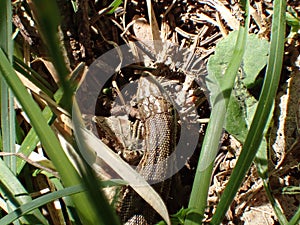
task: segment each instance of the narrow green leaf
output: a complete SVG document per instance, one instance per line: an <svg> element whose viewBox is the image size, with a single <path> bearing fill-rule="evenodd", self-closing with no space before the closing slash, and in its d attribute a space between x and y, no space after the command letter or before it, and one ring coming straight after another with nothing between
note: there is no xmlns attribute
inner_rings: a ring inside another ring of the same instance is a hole
<svg viewBox="0 0 300 225"><path fill-rule="evenodd" d="M0 46L6 53L8 57L10 62L12 62L13 48L13 42L11 37L12 33L12 15L11 2L6 0L0 0L1 9L0 18Z"/></svg>
<svg viewBox="0 0 300 225"><path fill-rule="evenodd" d="M16 135L15 128L15 122L14 101L14 97L12 93L9 89L5 81L2 78L0 83L1 95L1 120L3 143L3 151L8 152L15 152ZM13 46L12 37L11 39L12 31L12 15L11 2L5 0L1 0L0 3L2 10L0 14L0 47L5 51L10 62L12 62ZM16 162L15 157L8 157L4 159L7 164L11 169L14 173L16 170Z"/></svg>
<svg viewBox="0 0 300 225"><path fill-rule="evenodd" d="M54 89L55 88L51 86L49 82L44 79L44 78L31 68L29 67L19 59L16 57L14 57L14 68L29 80L39 88L46 94L50 97L52 97Z"/></svg>
<svg viewBox="0 0 300 225"><path fill-rule="evenodd" d="M115 11L118 6L119 8L119 5L124 1L120 0L115 0L107 7L110 8L111 6L112 9L107 13L111 14Z"/></svg>
<svg viewBox="0 0 300 225"><path fill-rule="evenodd" d="M61 49L61 44L58 39L60 20L61 20L57 6L56 1L38 0L34 0L31 8L35 16L39 31L47 48L53 64L59 77L63 94L61 104L62 108L71 114L73 99L72 99L74 90L72 88L68 75L68 70L65 59L63 56ZM77 161L77 166L82 176L81 183L82 181L89 191L85 195L81 195L81 198L73 199L81 218L84 224L106 224L110 223L114 224L118 224L118 220L114 212L110 207L103 194L95 184L95 180L96 178L94 174L83 159L79 158ZM75 141L71 141L72 148L79 154L79 151ZM62 177L65 183L68 177ZM60 173L61 171L54 162L54 164ZM66 168L60 168L66 172ZM53 161L57 161L54 158Z"/></svg>
<svg viewBox="0 0 300 225"><path fill-rule="evenodd" d="M6 57L3 51L0 48L0 71L7 83L13 91L19 102L22 106L24 111L30 119L31 123L47 153L60 174L65 185L70 186L76 185L81 183L81 180L77 172L71 163L68 159L59 142L52 130L47 123L41 112L41 111L37 105L29 95L25 88L22 84ZM99 216L95 214L95 211L92 207L90 203L90 198L84 194L83 194L73 196L75 203L78 207L77 209L85 220L84 221L85 224L97 224L102 223L98 220ZM80 205L85 205L85 207L80 207Z"/></svg>
<svg viewBox="0 0 300 225"><path fill-rule="evenodd" d="M211 116L203 143L194 181L189 203L189 208L197 211L199 213L192 213L188 215L184 225L192 225L200 224L202 220L206 206L209 186L210 184L213 167L213 163L219 149L219 142L224 124L227 106L230 98L235 78L243 57L244 51L244 47L246 44L248 33L247 29L241 27L238 32L237 40L229 64L224 73L216 73L212 72L211 76L208 77L207 82L208 88L215 88L215 92L211 93L210 99L212 106ZM246 1L246 9L245 11L247 15L245 22L245 27L249 27L249 1Z"/></svg>
<svg viewBox="0 0 300 225"><path fill-rule="evenodd" d="M18 153L22 153L24 156L28 157L30 154L36 147L39 141L39 139L34 129L32 127L29 132L27 134L25 138L19 148ZM42 113L47 122L51 124L51 121L54 119L53 114L53 113L49 107L45 107L45 108ZM16 168L18 169L16 170L17 174L19 174L23 168L26 163L27 162L20 158L17 158Z"/></svg>
<svg viewBox="0 0 300 225"><path fill-rule="evenodd" d="M293 217L292 218L287 225L295 225L299 224L300 220L300 206L297 211Z"/></svg>
<svg viewBox="0 0 300 225"><path fill-rule="evenodd" d="M270 52L266 74L264 83L257 108L244 145L241 153L228 183L226 187L211 221L211 224L220 224L237 191L241 184L245 175L249 168L255 156L261 142L266 123L267 123L279 82L281 72L284 49L285 27L285 10L286 2L283 0L274 0L274 11L272 27L271 40Z"/></svg>
<svg viewBox="0 0 300 225"><path fill-rule="evenodd" d="M24 204L33 202L31 198L25 189L19 181L11 171L0 158L0 172L1 170L0 177L0 189L3 194L9 201L8 200L8 205L11 210L14 210ZM47 220L43 217L39 210L35 210L31 215L27 215L21 220L30 224L34 224L38 222L44 224L48 224Z"/></svg>
<svg viewBox="0 0 300 225"><path fill-rule="evenodd" d="M72 195L85 191L85 189L82 185L79 185L70 187L54 192L45 195L35 199L28 203L22 205L16 209L12 212L0 219L0 225L4 225L12 223L14 221L24 215L42 206L59 198L66 197L64 196Z"/></svg>
<svg viewBox="0 0 300 225"><path fill-rule="evenodd" d="M39 140L33 128L27 133L27 134L20 147L18 151L20 153L21 153L27 157L36 147L39 141ZM76 90L79 84L77 80L82 74L83 73L85 64L81 63L74 69L70 75L70 81L72 84L72 90ZM42 114L49 124L53 124L52 123L56 117L52 111L49 106L46 106L43 111ZM63 93L62 88L60 88L54 93L53 97L56 103L59 104L61 100ZM25 161L20 158L17 158L17 174L19 174L26 163ZM31 72L36 73L36 77L41 77L35 71L31 70L30 69ZM26 73L25 75L23 73L21 74L25 76L29 75L25 71L22 71ZM25 69L29 69L31 68L27 68Z"/></svg>
<svg viewBox="0 0 300 225"><path fill-rule="evenodd" d="M277 219L278 219L280 224L285 225L288 223L288 222L283 212L282 211L281 207L278 202L277 202L272 194L270 186L267 179L263 179L263 183L266 194L273 208L276 215L277 215Z"/></svg>
<svg viewBox="0 0 300 225"><path fill-rule="evenodd" d="M87 189L82 185L75 185L77 186L73 186L65 188L64 189L61 185L60 187L57 191L49 193L35 199L28 203L21 205L12 212L0 219L0 225L4 225L12 223L15 220L44 205L55 200L73 195L82 192L87 191ZM109 181L101 182L101 184L103 187L119 185L116 181L112 180L107 180Z"/></svg>
<svg viewBox="0 0 300 225"><path fill-rule="evenodd" d="M73 92L71 88L68 76L69 72L67 68L65 60L63 56L58 36L59 27L61 19L57 5L55 1L39 0L34 0L32 5L32 9L35 16L39 31L51 57L51 61L53 64L59 77L61 86L62 86L64 95L63 96L61 104L62 104L64 109L71 113L72 103L72 98Z"/></svg>

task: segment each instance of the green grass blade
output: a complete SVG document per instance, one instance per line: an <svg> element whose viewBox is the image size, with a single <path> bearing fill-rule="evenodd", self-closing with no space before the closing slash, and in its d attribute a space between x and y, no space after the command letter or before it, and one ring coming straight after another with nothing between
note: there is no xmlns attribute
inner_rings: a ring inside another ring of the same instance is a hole
<svg viewBox="0 0 300 225"><path fill-rule="evenodd" d="M4 157L5 163L0 159L0 188L2 196L5 197L8 211L12 210L21 205L31 201L31 198L25 189L15 176L16 170L16 157ZM3 151L13 153L15 152L16 136L16 124L14 106L14 97L5 80L1 76L1 128L3 140ZM12 16L11 1L0 0L0 4L3 10L0 15L0 48L3 48L7 56L9 61L7 65L9 67L11 66L13 50L13 42L11 37L12 33L12 22L11 20ZM38 223L47 224L47 220L42 215L39 210L35 210L32 214L21 218L21 222L32 223ZM15 224L19 224L18 220Z"/></svg>
<svg viewBox="0 0 300 225"><path fill-rule="evenodd" d="M3 151L8 152L15 152L15 142L16 138L15 125L14 97L12 93L9 89L5 81L1 78L1 120L3 143ZM0 47L5 51L10 62L12 62L13 46L13 42L11 37L12 33L12 22L11 20L12 16L11 1L1 0L0 4L2 8L2 11L0 15ZM15 157L6 157L4 160L13 172L15 173L16 169L16 161Z"/></svg>
<svg viewBox="0 0 300 225"><path fill-rule="evenodd" d="M87 189L82 185L75 185L77 186L73 186L65 188L60 187L57 191L49 193L35 199L30 202L23 205L17 208L12 212L0 219L0 225L4 225L8 224L34 210L37 208L42 206L57 199L66 197L82 192L87 191ZM106 186L111 186L118 185L117 183L112 180L110 181L102 182L101 185Z"/></svg>
<svg viewBox="0 0 300 225"><path fill-rule="evenodd" d="M76 185L81 183L81 180L77 172L71 163L68 159L61 146L57 138L47 123L40 110L37 105L29 95L14 71L4 53L1 49L0 52L0 72L4 77L7 83L13 91L19 102L22 106L24 111L30 119L31 123L47 153L60 174L65 185L70 186ZM82 194L72 196L74 201L80 214L84 220L83 222L86 224L101 224L101 217L99 220L99 215L97 215L91 203L90 204L91 199L86 195ZM86 207L82 207L83 204Z"/></svg>
<svg viewBox="0 0 300 225"><path fill-rule="evenodd" d="M33 151L36 146L38 139L34 130L35 129L31 129L30 131L23 142L19 150L19 151L27 156ZM72 83L73 81L72 88L75 90L78 84L77 80L79 75L81 75L82 71L84 68L84 64L80 64L72 73L70 76ZM47 120L47 121L51 123L51 122L55 116L48 106L43 111L43 115ZM59 103L62 97L63 92L61 87L54 95L54 99L55 99L57 103ZM93 185L97 192L94 198L93 197L94 200L99 202L99 191L95 185L95 179L97 179L93 177L92 181ZM20 159L18 159L18 173L21 170L26 162ZM84 206L83 202L79 202L80 206L86 208L84 207L89 208L85 206ZM94 209L98 210L102 207L93 207ZM68 205L71 205L70 201L68 201ZM104 205L103 200L101 204L102 206ZM100 213L96 214L100 216ZM103 213L106 215L109 213ZM70 213L72 213L71 210ZM110 221L112 220L111 218Z"/></svg>
<svg viewBox="0 0 300 225"><path fill-rule="evenodd" d="M22 153L24 156L28 157L30 154L36 147L39 141L39 139L34 129L32 127L29 132L27 134L19 148L18 153ZM51 110L48 106L43 110L42 114L49 124L51 124L51 121L55 118ZM20 158L17 158L16 166L17 170L16 169L17 174L19 174L23 168L26 163L27 162Z"/></svg>
<svg viewBox="0 0 300 225"><path fill-rule="evenodd" d="M221 135L223 127L224 117L219 115L225 115L226 111L225 102L220 100L219 104L215 104L213 109L211 113L210 121L208 126L203 144L194 182L189 204L189 208L193 209L197 209L198 213L192 213L188 214L184 225L197 224L201 224L201 222L204 217L204 211L206 207L207 203L208 190L210 183L214 160L217 151L219 147L219 142ZM209 165L206 164L210 161Z"/></svg>
<svg viewBox="0 0 300 225"><path fill-rule="evenodd" d="M1 219L0 220L0 225L4 225L12 223L15 220L37 208L55 200L66 196L71 195L85 191L85 188L81 185L76 185L78 186L74 186L70 187L50 193L35 199L30 202L20 206L12 212L8 214Z"/></svg>
<svg viewBox="0 0 300 225"><path fill-rule="evenodd" d="M11 1L5 0L0 0L1 9L0 18L0 47L3 48L6 53L8 57L10 62L12 62L13 47L13 43L11 35L12 35L12 16Z"/></svg>
<svg viewBox="0 0 300 225"><path fill-rule="evenodd" d="M67 213L70 221L71 221L72 225L82 225L82 224L78 215L74 209L75 209L75 206L73 201L72 200L71 196L65 196L62 198L64 203L65 204ZM45 172L43 173L48 177L51 182L55 187L57 191L65 189L64 188L64 187L59 179Z"/></svg>
<svg viewBox="0 0 300 225"><path fill-rule="evenodd" d="M39 140L33 128L27 133L27 134L19 148L18 152L21 153L26 156L29 156L31 152L35 149L39 141ZM74 91L77 88L78 84L76 81L81 75L84 69L84 64L79 64L72 72L70 76L70 79L75 82L73 82L73 87ZM46 106L43 111L42 114L49 124L53 124L52 123L56 117L52 111L51 110L49 106ZM59 88L55 93L53 96L57 104L59 104L61 100L63 91L62 92L62 88ZM19 158L17 158L17 174L19 174L23 168L26 163L23 159ZM40 75L36 74L36 77L40 77Z"/></svg>
<svg viewBox="0 0 300 225"><path fill-rule="evenodd" d="M295 225L300 223L300 206L297 211L290 221L289 221L288 225Z"/></svg>
<svg viewBox="0 0 300 225"><path fill-rule="evenodd" d="M248 170L256 154L262 139L265 126L268 120L269 115L275 96L279 82L282 64L284 49L285 27L285 10L286 2L281 0L274 0L274 11L272 27L271 40L270 52L266 74L266 75L262 91L256 111L241 153L228 183L221 198L216 211L212 219L211 224L220 224L235 195L243 180L244 176Z"/></svg>
<svg viewBox="0 0 300 225"><path fill-rule="evenodd" d="M207 203L208 190L210 184L213 167L214 159L216 156L219 149L219 143L225 119L226 110L234 83L235 78L243 57L244 52L244 48L247 38L248 33L247 30L241 27L238 34L235 48L233 52L232 58L226 70L223 78L220 78L210 81L215 83L219 86L221 95L214 97L214 102L212 106L212 110L210 120L203 143L197 169L192 191L189 204L189 208L196 209L198 213L194 213L188 214L184 225L192 225L201 224L201 223ZM249 15L246 21L247 26L249 22ZM208 161L210 165L206 165ZM221 99L224 98L224 101Z"/></svg>
<svg viewBox="0 0 300 225"><path fill-rule="evenodd" d="M55 88L50 85L48 81L47 81L33 69L29 67L19 59L16 57L14 57L14 65L13 65L16 70L24 76L30 81L43 91L44 93L50 97L52 97L54 92Z"/></svg>
<svg viewBox="0 0 300 225"><path fill-rule="evenodd" d="M31 5L31 9L32 9L35 16L39 31L46 46L51 58L51 61L53 64L59 77L61 87L63 88L64 94L61 103L64 109L71 113L72 105L72 98L73 92L69 80L68 76L69 72L67 68L65 60L63 56L62 51L58 37L58 31L61 19L59 15L59 11L55 1L39 0L33 0L34 4Z"/></svg>
<svg viewBox="0 0 300 225"><path fill-rule="evenodd" d="M63 92L61 103L62 107L71 114L72 106L72 99L74 90L72 88L71 82L69 81L68 72L65 59L63 56L60 43L58 39L58 32L60 21L59 11L55 1L48 1L34 0L31 6L40 33L47 48L53 64L58 74ZM91 169L83 159L78 164L78 168L82 176L82 181L86 186L89 192L85 193L89 201L73 201L80 211L90 211L87 213L80 213L80 216L86 220L85 224L89 223L94 224L100 223L107 224L118 224L118 219L112 209L108 204L103 194L95 184L95 179L97 179ZM80 155L76 142L71 140L71 144L75 151Z"/></svg>
<svg viewBox="0 0 300 225"><path fill-rule="evenodd" d="M120 0L115 0L107 7L112 9L107 13L111 14L115 11L118 6L119 8L119 5L124 1Z"/></svg>
<svg viewBox="0 0 300 225"><path fill-rule="evenodd" d="M266 194L272 206L280 224L284 225L288 223L288 222L281 208L279 203L276 200L272 194L271 189L268 182L268 179L263 179L263 183Z"/></svg>
<svg viewBox="0 0 300 225"><path fill-rule="evenodd" d="M1 159L0 160L0 172L1 170L0 177L0 189L3 195L8 201L8 205L10 210L14 210L24 204L31 202L32 200L31 198L25 189L19 181L11 171ZM48 224L47 221L38 210L35 210L31 215L27 215L22 218L21 220L30 224L35 224L38 222L44 224Z"/></svg>

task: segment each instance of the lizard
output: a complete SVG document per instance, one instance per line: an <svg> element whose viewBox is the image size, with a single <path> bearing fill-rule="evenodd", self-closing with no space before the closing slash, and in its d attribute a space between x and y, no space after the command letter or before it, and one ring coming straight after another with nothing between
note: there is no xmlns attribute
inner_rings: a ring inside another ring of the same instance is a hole
<svg viewBox="0 0 300 225"><path fill-rule="evenodd" d="M157 82L153 76L147 73L143 73L139 80L138 85L137 98L139 115L141 120L144 125L145 150L142 158L137 166L137 170L148 182L153 184L154 189L159 193L165 202L167 202L170 193L172 178L166 179L167 173L171 173L176 164L175 159L167 159L175 149L177 130L177 123L176 112L171 101L166 92ZM118 211L122 222L127 225L147 225L154 224L159 221L159 215L136 193L130 187L126 186L121 190L121 202Z"/></svg>

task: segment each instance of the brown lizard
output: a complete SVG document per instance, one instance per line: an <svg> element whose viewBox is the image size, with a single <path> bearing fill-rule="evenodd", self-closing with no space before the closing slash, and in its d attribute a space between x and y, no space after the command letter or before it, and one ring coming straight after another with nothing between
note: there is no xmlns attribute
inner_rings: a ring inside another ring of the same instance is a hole
<svg viewBox="0 0 300 225"><path fill-rule="evenodd" d="M137 167L137 171L148 181L161 196L165 203L168 200L171 186L172 178L166 179L168 174L172 173L175 167L175 161L169 158L168 158L174 150L176 145L177 125L176 112L170 99L162 88L152 76L144 72L139 81L137 94L138 108L141 120L144 124L145 134L144 132L145 142L145 151L143 156ZM118 208L119 214L122 222L128 225L139 225L154 224L160 220L161 220L158 214L136 193L129 187L124 187L121 192L122 194L120 206Z"/></svg>

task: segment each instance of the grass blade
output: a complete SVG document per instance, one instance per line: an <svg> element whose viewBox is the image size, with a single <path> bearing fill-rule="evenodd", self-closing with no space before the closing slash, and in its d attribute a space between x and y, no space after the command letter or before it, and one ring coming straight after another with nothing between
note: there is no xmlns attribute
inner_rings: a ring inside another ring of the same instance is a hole
<svg viewBox="0 0 300 225"><path fill-rule="evenodd" d="M30 3L30 7L33 12L38 28L43 40L46 45L53 64L59 77L60 83L63 93L60 105L68 112L71 114L73 100L72 99L74 90L68 76L69 72L68 71L67 64L61 50L62 49L58 37L60 21L59 11L55 1L47 1L35 0ZM91 169L81 157L81 162L77 162L78 169L79 169L82 176L81 182L86 186L88 191L83 195L84 199L78 199L74 200L75 205L76 205L80 215L85 220L83 224L119 224L118 219L112 209L108 204L101 190L95 184L96 177ZM77 144L74 139L73 139L71 144L75 151L80 155ZM66 167L62 169L67 173ZM67 177L63 177L64 182Z"/></svg>
<svg viewBox="0 0 300 225"><path fill-rule="evenodd" d="M8 201L8 205L9 209L14 210L18 207L24 204L31 202L32 200L31 198L25 189L19 181L11 171L0 158L0 181L1 181L0 185L0 189L3 194L7 199ZM31 215L27 215L22 218L21 221L26 222L30 224L35 224L38 222L44 224L48 224L47 221L38 210L35 210Z"/></svg>
<svg viewBox="0 0 300 225"><path fill-rule="evenodd" d="M40 33L49 53L53 64L59 77L60 83L63 89L64 93L61 104L65 107L62 107L70 113L72 106L72 98L73 92L69 80L68 76L69 72L64 58L61 49L60 43L58 37L58 33L60 22L59 11L57 7L56 2L50 1L44 1L36 0L31 2L30 6L36 20L38 27Z"/></svg>
<svg viewBox="0 0 300 225"><path fill-rule="evenodd" d="M33 128L27 133L27 134L20 147L17 153L21 153L27 157L36 147L39 141L39 140ZM53 124L52 123L56 117L52 111L51 110L49 106L46 106L43 111L42 114L49 124ZM74 80L74 84L75 86L76 80L77 78L81 76L84 69L84 66L85 65L81 64L73 70L70 76L70 80ZM57 104L59 104L61 100L63 91L62 92L62 88L60 88L55 92L54 96L53 96ZM26 163L25 161L20 158L17 158L17 174L19 174L23 168ZM24 71L27 74L21 74L26 77L29 75ZM35 72L36 73L36 77L40 77L40 75L39 75ZM38 83L34 83L37 85L38 87ZM75 90L77 88L74 86ZM29 69L31 68L27 68L25 69Z"/></svg>
<svg viewBox="0 0 300 225"><path fill-rule="evenodd" d="M35 130L47 153L60 174L65 185L68 186L78 185L82 182L77 172L66 156L57 138L51 128L50 128L37 105L29 95L14 71L4 53L0 48L0 71L7 83L14 92L15 95L22 106L24 111L30 119L31 123ZM73 195L73 199L81 216L85 224L101 224L102 218L99 218L90 202L90 198L85 194ZM82 207L83 204L86 207Z"/></svg>
<svg viewBox="0 0 300 225"><path fill-rule="evenodd" d="M8 211L15 209L15 208L32 200L28 193L16 177L15 175L16 171L16 157L5 157L4 160L0 159L0 191L6 202ZM12 92L3 77L1 75L1 124L3 151L10 153L15 153L16 134L15 127L16 127L14 103L14 97ZM12 22L11 20L12 16L11 1L0 0L0 4L3 10L0 16L0 48L3 48L8 58L7 67L10 67L12 62L13 46L13 42L11 37L12 33ZM39 210L35 210L32 214L22 217L21 221L29 223L38 223L47 224L47 220L42 215Z"/></svg>
<svg viewBox="0 0 300 225"><path fill-rule="evenodd" d="M299 224L300 220L300 206L297 211L290 221L289 221L288 225L294 225Z"/></svg>
<svg viewBox="0 0 300 225"><path fill-rule="evenodd" d="M45 195L41 197L35 199L30 202L20 206L20 207L16 209L12 212L0 219L0 225L10 224L11 223L15 220L37 208L57 199L60 198L70 195L72 195L85 191L84 187L82 185L78 185L70 187L54 192Z"/></svg>
<svg viewBox="0 0 300 225"><path fill-rule="evenodd" d="M245 44L247 39L247 30L241 27L239 31L234 51L230 62L223 77L214 77L210 82L214 84L219 91L213 96L211 96L212 110L209 124L207 129L202 148L191 195L189 204L189 208L196 209L198 213L194 213L188 214L184 225L200 224L204 216L204 212L207 202L208 191L210 183L214 160L219 149L219 143L225 119L226 110L234 83L235 78L243 57ZM246 22L248 26L249 21L248 15Z"/></svg>
<svg viewBox="0 0 300 225"><path fill-rule="evenodd" d="M286 1L276 0L274 2L274 11L272 27L271 40L270 52L264 84L256 111L241 153L232 174L219 203L215 214L212 219L211 224L220 224L238 189L256 154L262 139L265 126L268 120L269 115L275 96L279 82L282 64L284 49L285 27L285 11Z"/></svg>
<svg viewBox="0 0 300 225"><path fill-rule="evenodd" d="M51 87L51 85L39 74L31 68L28 66L21 60L16 57L14 57L14 66L15 70L22 74L24 76L30 81L34 84L46 94L50 97L52 97L55 87Z"/></svg>
<svg viewBox="0 0 300 225"><path fill-rule="evenodd" d="M15 142L16 138L15 127L15 120L14 101L14 97L12 93L9 89L5 81L1 78L1 120L3 143L3 151L8 152L15 153ZM12 12L11 5L10 1L1 0L0 4L3 10L0 16L0 45L6 53L8 58L10 62L12 62L13 42L11 37L12 33L12 24L11 20L12 16ZM8 157L4 159L7 164L15 174L16 168L16 161L15 157Z"/></svg>

